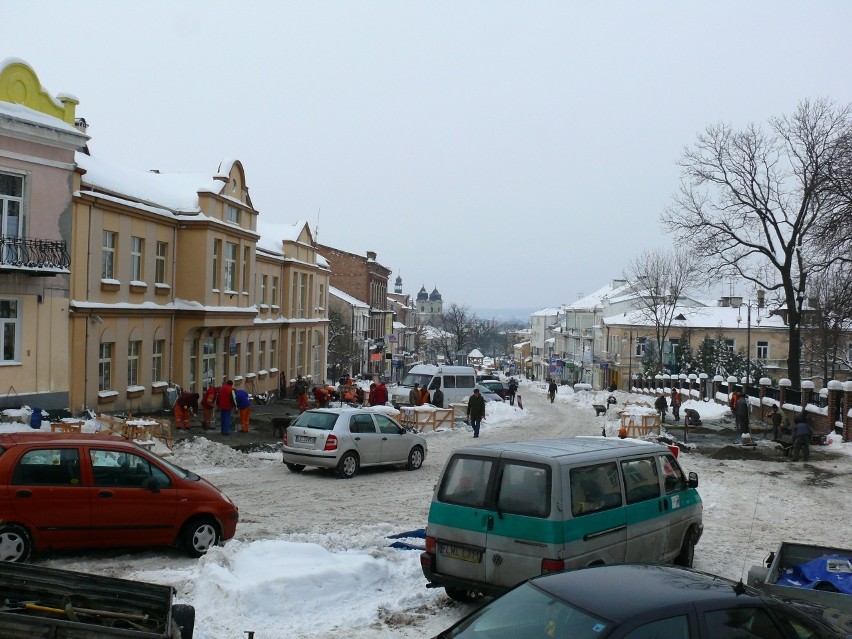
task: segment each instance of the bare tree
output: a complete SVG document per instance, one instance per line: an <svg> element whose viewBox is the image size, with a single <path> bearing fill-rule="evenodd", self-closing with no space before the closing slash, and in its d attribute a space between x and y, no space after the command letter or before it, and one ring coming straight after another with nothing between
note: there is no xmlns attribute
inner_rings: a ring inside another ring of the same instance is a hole
<svg viewBox="0 0 852 639"><path fill-rule="evenodd" d="M645 251L629 263L624 274L627 280L632 283L638 308L639 317L654 327L655 347L653 351L655 356L657 372L663 371L663 345L675 319L684 294L695 285L700 273L696 263L686 251L677 249L668 251L658 249Z"/></svg>
<svg viewBox="0 0 852 639"><path fill-rule="evenodd" d="M823 387L831 379L835 379L838 367L843 368L848 373L852 364L849 360L844 339L852 328L852 274L846 266L838 264L812 280L809 290L809 309L803 312L802 326L807 329L802 341L804 359L811 361L811 366L819 371L823 379Z"/></svg>
<svg viewBox="0 0 852 639"><path fill-rule="evenodd" d="M472 347L472 339L474 332L476 322L476 318L475 314L470 313L469 308L465 306L459 306L453 303L447 311L443 314L442 321L444 330L451 335L455 350L463 350ZM455 354L450 352L452 347L448 339L445 345L445 353L448 359L455 361Z"/></svg>
<svg viewBox="0 0 852 639"><path fill-rule="evenodd" d="M686 149L679 163L682 170L681 188L672 205L662 216L662 224L721 276L731 275L776 293L784 305L789 337L788 371L794 387L800 387L801 340L800 333L802 305L809 275L837 260L838 255L824 252L819 235L820 224L848 207L837 193L832 169L846 159L852 113L850 106L837 107L828 100L806 101L800 103L793 115L770 119L768 133L754 124L739 132L723 124L708 127L692 147Z"/></svg>
<svg viewBox="0 0 852 639"><path fill-rule="evenodd" d="M329 310L329 340L327 357L328 365L331 369L332 380L342 374L354 374L362 372L355 370L356 365L361 363L361 351L353 336L351 324L346 323L340 311Z"/></svg>

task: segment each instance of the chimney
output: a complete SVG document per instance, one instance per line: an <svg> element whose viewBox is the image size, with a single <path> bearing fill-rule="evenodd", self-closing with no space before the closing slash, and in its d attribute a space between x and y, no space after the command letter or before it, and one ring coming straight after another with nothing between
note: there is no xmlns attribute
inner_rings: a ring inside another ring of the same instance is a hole
<svg viewBox="0 0 852 639"><path fill-rule="evenodd" d="M367 251L366 255L368 261L375 261L378 254L374 251Z"/></svg>

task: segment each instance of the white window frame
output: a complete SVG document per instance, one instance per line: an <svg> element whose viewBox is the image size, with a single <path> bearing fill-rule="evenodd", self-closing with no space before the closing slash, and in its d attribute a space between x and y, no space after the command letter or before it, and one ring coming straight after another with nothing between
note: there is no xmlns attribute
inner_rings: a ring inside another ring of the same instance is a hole
<svg viewBox="0 0 852 639"><path fill-rule="evenodd" d="M270 305L275 307L279 306L278 298L279 280L278 276L272 276L271 284L270 299Z"/></svg>
<svg viewBox="0 0 852 639"><path fill-rule="evenodd" d="M166 267L168 251L168 243L160 241L156 241L155 271L155 283L160 284L167 284L166 273Z"/></svg>
<svg viewBox="0 0 852 639"><path fill-rule="evenodd" d="M222 240L215 239L213 245L212 268L212 290L219 290L219 261L222 248Z"/></svg>
<svg viewBox="0 0 852 639"><path fill-rule="evenodd" d="M260 303L264 306L266 303L266 295L268 276L265 274L261 274L260 279Z"/></svg>
<svg viewBox="0 0 852 639"><path fill-rule="evenodd" d="M143 281L144 271L144 239L136 236L131 236L131 242L130 257L131 261L130 268L131 275L130 279L133 281Z"/></svg>
<svg viewBox="0 0 852 639"><path fill-rule="evenodd" d="M246 344L245 373L248 374L254 372L253 366L254 354L254 342L249 342Z"/></svg>
<svg viewBox="0 0 852 639"><path fill-rule="evenodd" d="M12 191L18 191L13 187L9 193L0 192L0 234L9 237L22 237L24 203L24 197L26 187L24 176L2 171L0 175L14 180L19 186L21 196L14 195ZM7 246L0 258L3 262L16 262L22 259L20 247L14 246Z"/></svg>
<svg viewBox="0 0 852 639"><path fill-rule="evenodd" d="M2 298L0 301L0 306L4 305L8 303L10 317L0 317L0 360L0 364L6 364L21 363L21 338L23 327L22 316L23 306L18 299L8 298ZM11 357L7 357L7 348L10 344L12 350Z"/></svg>
<svg viewBox="0 0 852 639"><path fill-rule="evenodd" d="M105 230L103 232L102 261L102 273L101 275L103 279L115 279L116 250L117 238L117 232Z"/></svg>
<svg viewBox="0 0 852 639"><path fill-rule="evenodd" d="M154 340L152 351L152 381L164 381L162 377L165 347L165 340Z"/></svg>
<svg viewBox="0 0 852 639"><path fill-rule="evenodd" d="M242 286L241 288L242 292L248 294L250 287L250 247L246 245L243 249L241 268L242 274L241 282L242 280Z"/></svg>
<svg viewBox="0 0 852 639"><path fill-rule="evenodd" d="M241 210L237 207L230 205L226 205L226 221L239 225L240 223L240 218Z"/></svg>
<svg viewBox="0 0 852 639"><path fill-rule="evenodd" d="M139 385L139 358L142 348L142 344L140 340L128 341L127 362L127 387Z"/></svg>
<svg viewBox="0 0 852 639"><path fill-rule="evenodd" d="M237 272L238 246L236 243L226 242L225 245L224 268L224 290L227 292L236 292L236 280Z"/></svg>
<svg viewBox="0 0 852 639"><path fill-rule="evenodd" d="M201 339L201 375L202 381L206 384L208 380L212 380L213 385L217 385L216 372L216 365L217 353L216 344L217 340L213 337L206 337Z"/></svg>
<svg viewBox="0 0 852 639"><path fill-rule="evenodd" d="M770 346L769 341L756 341L756 359L763 360L769 360Z"/></svg>
<svg viewBox="0 0 852 639"><path fill-rule="evenodd" d="M112 386L112 374L111 370L112 366L114 342L101 342L99 346L98 375L98 387L99 391L104 391L111 390Z"/></svg>

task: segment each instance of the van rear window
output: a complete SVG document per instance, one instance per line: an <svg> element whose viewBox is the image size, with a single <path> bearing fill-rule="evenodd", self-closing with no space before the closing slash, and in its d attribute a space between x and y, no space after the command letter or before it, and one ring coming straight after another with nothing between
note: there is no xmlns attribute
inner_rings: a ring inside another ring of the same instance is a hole
<svg viewBox="0 0 852 639"><path fill-rule="evenodd" d="M494 459L458 456L450 460L441 485L438 496L439 501L458 505L474 507L483 507L486 502L489 481L494 465Z"/></svg>
<svg viewBox="0 0 852 639"><path fill-rule="evenodd" d="M497 511L536 517L548 517L550 512L551 493L549 468L545 466L532 465L508 462L503 465L500 481L497 503Z"/></svg>

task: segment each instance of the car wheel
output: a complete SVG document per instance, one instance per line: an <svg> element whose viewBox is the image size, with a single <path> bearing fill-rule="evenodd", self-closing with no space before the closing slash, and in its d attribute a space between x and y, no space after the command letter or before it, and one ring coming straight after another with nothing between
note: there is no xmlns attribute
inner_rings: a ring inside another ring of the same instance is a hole
<svg viewBox="0 0 852 639"><path fill-rule="evenodd" d="M462 603L468 603L476 600L482 597L482 594L477 591L467 589L452 587L445 587L445 591L448 597L449 597L455 601Z"/></svg>
<svg viewBox="0 0 852 639"><path fill-rule="evenodd" d="M298 473L302 472L305 469L305 465L289 463L285 463L287 467L291 472Z"/></svg>
<svg viewBox="0 0 852 639"><path fill-rule="evenodd" d="M677 565L689 568L693 566L694 559L695 539L695 534L693 530L689 529L683 541L680 553L675 559L674 563Z"/></svg>
<svg viewBox="0 0 852 639"><path fill-rule="evenodd" d="M216 525L211 519L196 519L185 525L182 537L182 544L186 552L192 557L199 557L207 553L208 550L219 543L220 535Z"/></svg>
<svg viewBox="0 0 852 639"><path fill-rule="evenodd" d="M171 615L174 622L178 627L180 631L180 639L192 639L194 631L195 615L195 610L193 606L184 604L174 604L171 609Z"/></svg>
<svg viewBox="0 0 852 639"><path fill-rule="evenodd" d="M409 470L417 470L422 466L424 459L423 449L419 446L414 446L411 450L409 454L406 468Z"/></svg>
<svg viewBox="0 0 852 639"><path fill-rule="evenodd" d="M11 562L25 562L29 558L33 548L32 542L28 533L23 527L13 524L0 526L0 560Z"/></svg>
<svg viewBox="0 0 852 639"><path fill-rule="evenodd" d="M340 478L350 478L355 476L358 472L360 463L358 457L355 453L350 451L344 454L337 465L336 472Z"/></svg>

